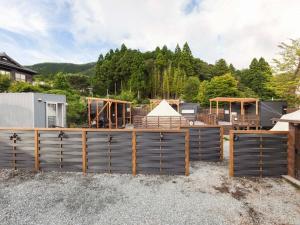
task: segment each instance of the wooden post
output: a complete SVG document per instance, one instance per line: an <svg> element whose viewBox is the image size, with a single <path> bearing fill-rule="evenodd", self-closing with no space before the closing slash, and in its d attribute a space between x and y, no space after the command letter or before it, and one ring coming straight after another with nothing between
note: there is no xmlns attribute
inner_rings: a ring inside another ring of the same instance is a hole
<svg viewBox="0 0 300 225"><path fill-rule="evenodd" d="M132 106L130 102L130 116L129 120L130 118L129 122L131 125L132 121Z"/></svg>
<svg viewBox="0 0 300 225"><path fill-rule="evenodd" d="M256 130L258 130L259 124L259 116L258 113L259 115L258 108L258 100L256 100Z"/></svg>
<svg viewBox="0 0 300 225"><path fill-rule="evenodd" d="M82 168L83 174L86 174L87 164L86 144L86 131L84 130L82 130Z"/></svg>
<svg viewBox="0 0 300 225"><path fill-rule="evenodd" d="M189 176L189 171L190 161L189 156L190 158L190 134L189 129L186 130L185 141L185 175L188 176Z"/></svg>
<svg viewBox="0 0 300 225"><path fill-rule="evenodd" d="M133 131L132 134L132 173L134 177L136 174L136 131Z"/></svg>
<svg viewBox="0 0 300 225"><path fill-rule="evenodd" d="M91 127L91 101L92 100L88 99L88 122L90 129Z"/></svg>
<svg viewBox="0 0 300 225"><path fill-rule="evenodd" d="M210 114L212 114L212 101L210 99Z"/></svg>
<svg viewBox="0 0 300 225"><path fill-rule="evenodd" d="M241 115L242 123L244 123L244 103L242 100L241 105Z"/></svg>
<svg viewBox="0 0 300 225"><path fill-rule="evenodd" d="M109 129L113 128L112 127L111 114L111 102L109 102Z"/></svg>
<svg viewBox="0 0 300 225"><path fill-rule="evenodd" d="M220 160L223 161L224 157L224 150L223 141L224 129L222 125L220 128Z"/></svg>
<svg viewBox="0 0 300 225"><path fill-rule="evenodd" d="M288 165L288 175L294 177L295 177L295 143L296 139L295 134L296 129L295 125L294 125L290 123L289 126L288 143L287 157Z"/></svg>
<svg viewBox="0 0 300 225"><path fill-rule="evenodd" d="M230 130L230 154L229 169L229 176L232 177L234 176L234 131L232 130Z"/></svg>
<svg viewBox="0 0 300 225"><path fill-rule="evenodd" d="M219 111L219 101L216 102L217 106L216 104L216 111L217 117L218 119Z"/></svg>
<svg viewBox="0 0 300 225"><path fill-rule="evenodd" d="M118 126L118 111L117 107L118 105L116 101L115 103L115 127L117 130Z"/></svg>
<svg viewBox="0 0 300 225"><path fill-rule="evenodd" d="M34 130L34 136L35 134L34 138L35 148L34 154L35 152L35 171L39 171L39 133L37 129Z"/></svg>
<svg viewBox="0 0 300 225"><path fill-rule="evenodd" d="M125 114L126 110L125 112L126 108L126 104L124 103L123 102L122 113L123 124L122 124L124 128L126 124L126 112Z"/></svg>
<svg viewBox="0 0 300 225"><path fill-rule="evenodd" d="M230 122L232 122L232 114L231 116L232 112L232 104L230 100L229 105L229 110Z"/></svg>
<svg viewBox="0 0 300 225"><path fill-rule="evenodd" d="M99 102L100 101L96 100L96 127L99 128Z"/></svg>

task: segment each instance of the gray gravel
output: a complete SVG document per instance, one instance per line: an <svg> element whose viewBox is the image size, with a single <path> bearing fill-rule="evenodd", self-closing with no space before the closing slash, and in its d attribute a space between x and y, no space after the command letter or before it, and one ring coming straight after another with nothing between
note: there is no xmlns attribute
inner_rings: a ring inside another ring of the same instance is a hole
<svg viewBox="0 0 300 225"><path fill-rule="evenodd" d="M52 172L35 174L27 172L4 170L0 171L0 225L13 224L73 225L92 224L208 224L295 224L300 225L300 191L282 179L244 179L228 177L228 161L221 163L205 163L201 162L192 164L190 177L178 176L149 176L139 175L135 177L127 175L89 174L85 176L80 173L58 173Z"/></svg>

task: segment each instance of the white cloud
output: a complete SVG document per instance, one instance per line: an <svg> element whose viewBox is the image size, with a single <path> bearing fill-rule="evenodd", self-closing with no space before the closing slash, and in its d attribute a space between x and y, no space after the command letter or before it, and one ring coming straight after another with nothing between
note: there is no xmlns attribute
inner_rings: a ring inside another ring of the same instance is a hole
<svg viewBox="0 0 300 225"><path fill-rule="evenodd" d="M182 45L186 40L195 55L211 63L220 58L224 58L238 67L246 67L253 57L264 56L268 61L274 57L278 50L277 46L279 42L300 37L300 31L297 27L297 23L300 19L300 0L254 0L250 1L230 0L203 0L187 15L184 10L189 0L165 0L161 1L155 0L101 0L73 0L57 1L49 8L40 2L22 1L22 4L12 1L8 3L0 0L0 28L14 32L26 34L37 40L40 48L33 47L27 51L28 57L32 56L32 62L39 61L56 61L66 60L72 62L95 60L99 53L109 46L119 46L123 43L132 48L138 48L142 50L153 50L156 46L165 44L172 49L178 43ZM67 31L73 35L74 45L72 49L50 36L57 29ZM64 21L63 11L68 11L69 18ZM1 10L5 4L9 4L6 10ZM93 49L88 46L99 46L99 49Z"/></svg>

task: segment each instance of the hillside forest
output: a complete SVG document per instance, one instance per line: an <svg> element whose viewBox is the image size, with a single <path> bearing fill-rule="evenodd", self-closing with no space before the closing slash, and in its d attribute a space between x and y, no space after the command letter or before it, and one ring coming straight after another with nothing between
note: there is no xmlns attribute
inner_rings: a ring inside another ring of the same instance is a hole
<svg viewBox="0 0 300 225"><path fill-rule="evenodd" d="M238 69L224 59L217 60L214 64L210 64L198 58L193 55L187 42L182 46L177 45L174 50L168 49L167 46L159 47L152 51L142 52L138 50L128 48L123 44L118 49L112 49L104 55L100 54L97 62L79 65L64 63L46 63L29 66L40 74L35 76L33 84L17 82L11 82L6 76L0 76L0 92L41 92L63 94L67 96L68 104L68 119L69 125L81 124L85 121L86 106L84 100L86 96L117 98L132 101L137 104L149 102L149 98L179 98L189 102L197 102L206 107L209 103L209 99L215 97L257 97L261 99L286 99L291 107L299 106L300 98L297 94L300 80L300 39L291 40L287 43L281 43L278 47L278 55L274 56L274 60L269 63L262 57L253 58L246 69Z"/></svg>

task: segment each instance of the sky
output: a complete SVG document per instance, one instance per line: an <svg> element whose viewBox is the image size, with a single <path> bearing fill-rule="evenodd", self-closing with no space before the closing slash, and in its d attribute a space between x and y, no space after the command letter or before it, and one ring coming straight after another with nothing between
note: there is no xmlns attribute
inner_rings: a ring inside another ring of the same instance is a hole
<svg viewBox="0 0 300 225"><path fill-rule="evenodd" d="M157 45L161 47L164 45L173 50L177 43L181 46L187 41L194 55L212 64L221 57L238 68L246 68L254 57L263 57L270 62L279 53L278 44L282 42L287 42L291 39L300 38L299 22L300 18L300 0L166 0L25 0L0 0L0 52L5 52L21 64L28 65L44 62L60 62L83 63L96 61L100 53L105 54L110 48L119 48L123 42L127 47L138 49L142 51L154 50Z"/></svg>

